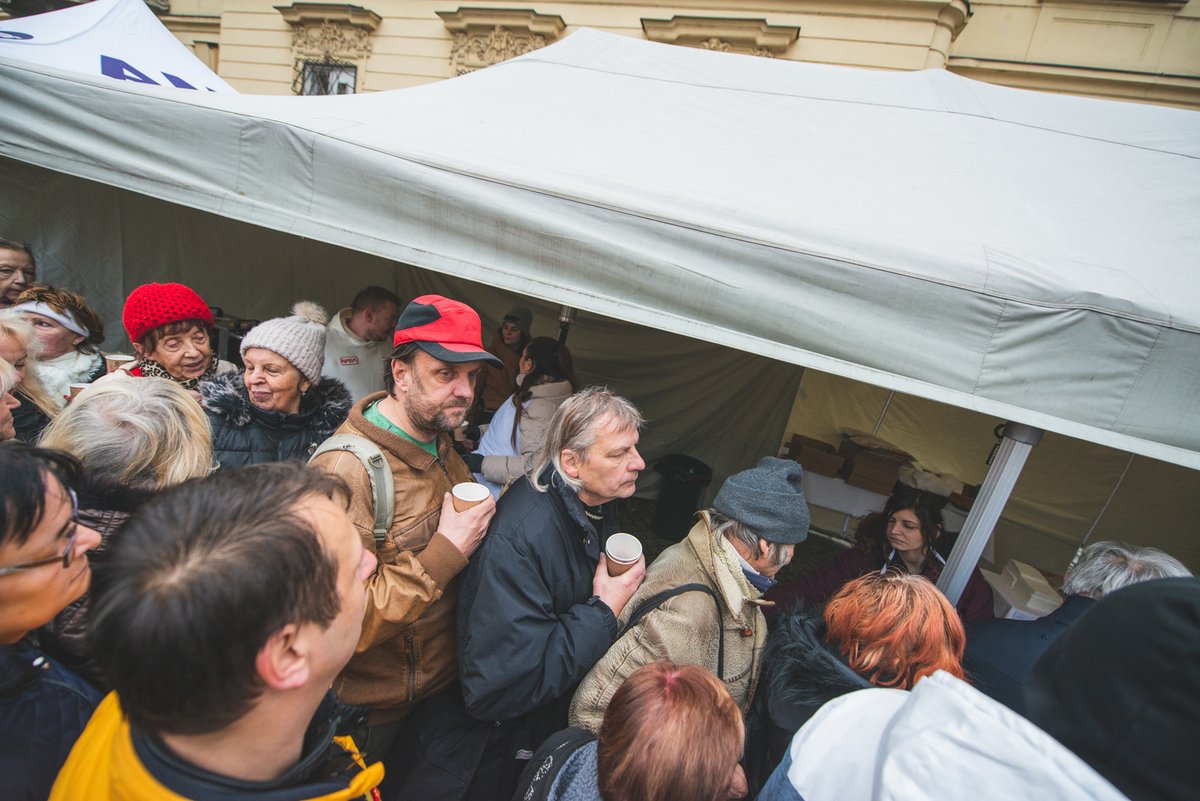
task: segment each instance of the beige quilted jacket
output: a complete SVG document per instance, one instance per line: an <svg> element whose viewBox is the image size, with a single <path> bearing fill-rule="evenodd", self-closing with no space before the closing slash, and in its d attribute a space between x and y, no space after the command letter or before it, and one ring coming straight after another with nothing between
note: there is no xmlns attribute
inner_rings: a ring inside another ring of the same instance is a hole
<svg viewBox="0 0 1200 801"><path fill-rule="evenodd" d="M760 609L762 598L722 551L725 547L720 536L712 533L705 513L683 541L665 550L647 570L645 581L624 608L619 622L623 627L642 601L668 589L692 582L712 586L721 600L721 625L725 631L724 681L743 713L747 711L759 677L762 651L766 635L766 622ZM717 612L712 596L692 590L673 597L643 617L637 626L623 634L586 676L575 693L570 710L570 725L597 732L604 712L614 692L635 669L651 662L667 660L680 664L698 664L716 674L718 653Z"/></svg>

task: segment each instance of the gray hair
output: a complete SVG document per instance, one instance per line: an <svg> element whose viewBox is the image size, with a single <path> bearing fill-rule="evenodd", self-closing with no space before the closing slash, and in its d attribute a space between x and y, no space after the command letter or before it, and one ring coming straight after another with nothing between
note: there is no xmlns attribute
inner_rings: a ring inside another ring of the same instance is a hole
<svg viewBox="0 0 1200 801"><path fill-rule="evenodd" d="M1117 541L1101 541L1084 548L1076 564L1069 570L1060 591L1065 595L1079 595L1097 600L1121 588L1148 580L1177 577L1191 577L1191 573L1181 562L1157 548L1149 547L1137 548Z"/></svg>
<svg viewBox="0 0 1200 801"><path fill-rule="evenodd" d="M156 378L113 377L92 386L75 398L45 431L40 442L42 446L66 451L80 460L89 479L105 484L118 484L137 489L153 490L173 486L191 478L208 475L212 469L212 441L208 420L198 402L175 382Z"/></svg>
<svg viewBox="0 0 1200 801"><path fill-rule="evenodd" d="M630 401L613 393L606 388L593 386L584 389L568 398L557 410L550 422L544 444L530 476L535 489L544 493L549 487L540 483L539 477L548 466L552 466L562 480L577 493L582 487L581 482L567 475L562 467L561 456L563 450L572 450L583 463L587 461L589 449L594 445L602 422L611 420L619 431L642 428L645 422L641 414Z"/></svg>
<svg viewBox="0 0 1200 801"><path fill-rule="evenodd" d="M20 242L0 237L0 249L6 249L25 252L28 256L30 260L30 265L36 270L36 259L31 246L27 243Z"/></svg>
<svg viewBox="0 0 1200 801"><path fill-rule="evenodd" d="M710 530L714 533L740 543L747 548L755 558L760 553L759 542L766 542L768 546L768 559L773 567L781 568L787 564L790 558L786 544L772 542L761 537L749 527L710 508L707 512L710 522Z"/></svg>

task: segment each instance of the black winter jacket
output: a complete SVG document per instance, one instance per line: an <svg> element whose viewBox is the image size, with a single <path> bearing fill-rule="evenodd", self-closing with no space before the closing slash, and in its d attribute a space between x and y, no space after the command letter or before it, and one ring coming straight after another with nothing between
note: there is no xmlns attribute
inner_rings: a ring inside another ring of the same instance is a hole
<svg viewBox="0 0 1200 801"><path fill-rule="evenodd" d="M464 573L458 608L458 653L460 674L467 712L479 720L508 721L565 698L566 702L590 668L605 654L619 632L613 612L592 593L592 582L604 541L618 529L615 500L602 507L603 518L598 527L585 514L579 497L548 467L543 482L551 475L549 491L538 492L527 477L515 481L500 499L487 536Z"/></svg>
<svg viewBox="0 0 1200 801"><path fill-rule="evenodd" d="M48 657L26 640L10 645L0 645L0 778L0 794L7 801L45 801L61 767L101 698L100 693L70 671Z"/></svg>
<svg viewBox="0 0 1200 801"><path fill-rule="evenodd" d="M781 619L769 635L764 649L762 675L747 722L746 774L752 797L763 784L788 750L793 736L825 703L847 693L872 687L868 680L857 673L824 643L825 627L820 609L796 608Z"/></svg>
<svg viewBox="0 0 1200 801"><path fill-rule="evenodd" d="M158 491L99 482L86 475L78 490L79 509L79 521L101 534L101 545L87 553L94 579L106 570L106 561L112 545L112 538L133 512ZM52 621L41 628L38 635L41 646L59 661L98 688L108 689L92 657L91 649L86 639L86 623L91 593L86 591L81 597L65 607Z"/></svg>
<svg viewBox="0 0 1200 801"><path fill-rule="evenodd" d="M347 417L352 404L351 396L343 383L336 379L324 377L303 397L299 411L294 414L263 411L251 403L240 372L222 373L199 385L203 407L209 419L213 437L213 458L224 469L254 464L307 458L316 445L327 439Z"/></svg>

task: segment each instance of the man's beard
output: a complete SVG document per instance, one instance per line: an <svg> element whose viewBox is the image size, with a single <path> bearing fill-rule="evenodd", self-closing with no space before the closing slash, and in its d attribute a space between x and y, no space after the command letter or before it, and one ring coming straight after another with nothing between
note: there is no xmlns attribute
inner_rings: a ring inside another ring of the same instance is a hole
<svg viewBox="0 0 1200 801"><path fill-rule="evenodd" d="M435 434L441 432L453 432L461 423L461 419L457 423L451 422L447 416L447 411L458 409L466 410L470 405L469 401L450 401L434 410L418 404L411 396L406 395L404 399L404 407L408 418L411 424L422 431ZM414 385L418 393L424 395L424 388L414 372L412 376Z"/></svg>

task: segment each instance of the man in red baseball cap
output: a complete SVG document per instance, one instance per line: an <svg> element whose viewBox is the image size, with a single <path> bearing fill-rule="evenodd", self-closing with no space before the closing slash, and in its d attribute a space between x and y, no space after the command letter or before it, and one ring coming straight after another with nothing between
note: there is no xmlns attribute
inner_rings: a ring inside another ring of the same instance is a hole
<svg viewBox="0 0 1200 801"><path fill-rule="evenodd" d="M378 556L379 566L368 582L368 602L358 649L334 685L342 701L371 709L364 752L384 756L404 722L419 702L444 693L458 693L455 631L458 576L483 538L496 507L491 497L461 513L452 505L450 491L456 483L472 481L471 473L453 448L450 433L461 424L473 397L476 378L485 363L500 363L482 347L480 317L470 306L438 295L424 295L413 300L399 317L385 379L386 391L372 394L358 401L335 434L351 434L366 439L380 449L394 478L395 505L391 527L377 542L373 529L375 512L371 477L357 455L342 450L319 454L312 462L344 480L351 489L350 515L364 542Z"/></svg>

